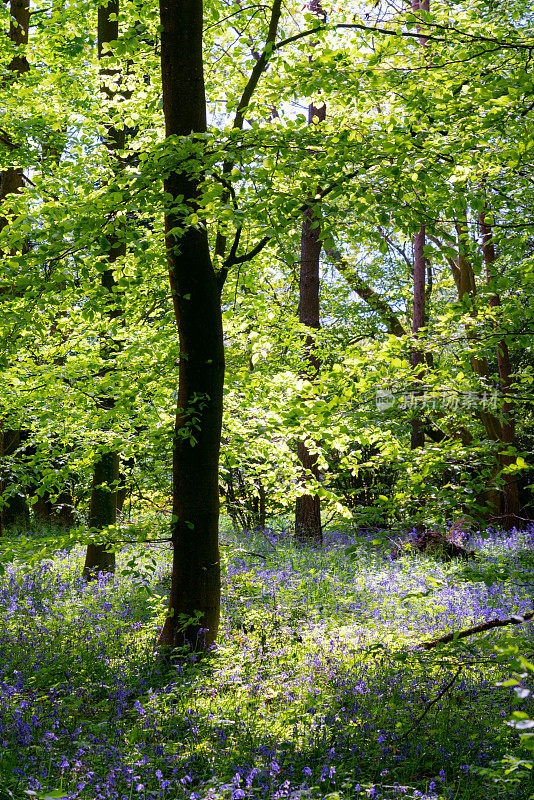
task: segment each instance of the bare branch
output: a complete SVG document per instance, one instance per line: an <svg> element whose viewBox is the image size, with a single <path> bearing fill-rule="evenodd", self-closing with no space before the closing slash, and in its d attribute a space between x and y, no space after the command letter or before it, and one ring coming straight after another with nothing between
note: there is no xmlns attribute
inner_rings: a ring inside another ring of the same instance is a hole
<svg viewBox="0 0 534 800"><path fill-rule="evenodd" d="M424 718L432 707L439 701L454 684L463 669L461 665L453 677L439 693L435 698L426 705L424 711L412 725L409 729L404 732L400 738L402 739L414 730Z"/></svg>
<svg viewBox="0 0 534 800"><path fill-rule="evenodd" d="M534 610L521 615L513 615L508 618L504 619L497 618L463 630L454 632L435 639L418 644L415 649L422 648L426 650L430 650L437 647L442 644L473 636L478 633L483 632L499 627L504 627L510 625L517 625L522 624L534 618Z"/></svg>

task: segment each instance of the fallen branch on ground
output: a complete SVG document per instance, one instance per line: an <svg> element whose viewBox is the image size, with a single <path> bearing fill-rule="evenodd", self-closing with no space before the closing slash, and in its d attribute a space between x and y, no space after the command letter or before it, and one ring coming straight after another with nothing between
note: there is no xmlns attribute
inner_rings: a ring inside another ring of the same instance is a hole
<svg viewBox="0 0 534 800"><path fill-rule="evenodd" d="M468 637L480 632L488 631L494 628L521 624L534 618L534 610L522 615L513 615L506 619L497 618L463 630L454 632L435 639L424 642L416 645L416 649L421 648L428 650L432 649L440 645Z"/></svg>

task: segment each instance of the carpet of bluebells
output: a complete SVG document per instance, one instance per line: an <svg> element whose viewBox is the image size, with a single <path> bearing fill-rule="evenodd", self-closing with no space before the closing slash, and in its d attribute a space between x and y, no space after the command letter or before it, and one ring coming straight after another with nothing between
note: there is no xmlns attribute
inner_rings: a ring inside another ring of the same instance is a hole
<svg viewBox="0 0 534 800"><path fill-rule="evenodd" d="M34 566L10 565L0 578L0 799L23 798L221 800L225 798L318 798L437 799L529 798L534 788L529 780L516 783L483 773L509 753L518 752L518 734L505 724L514 708L532 712L529 698L520 701L506 683L507 663L498 661L496 646L517 642L527 656L533 651L534 631L529 623L432 652L413 648L419 642L499 616L530 610L534 605L534 561L529 534L513 532L473 538L470 545L482 554L476 563L447 563L368 536L332 530L322 550L295 545L285 532L223 534L223 606L217 649L202 659L190 654L172 666L160 663L153 651L169 586L170 556L168 546L151 546L149 559L133 547L120 554L118 575L87 583L81 576L82 550L60 552Z"/></svg>

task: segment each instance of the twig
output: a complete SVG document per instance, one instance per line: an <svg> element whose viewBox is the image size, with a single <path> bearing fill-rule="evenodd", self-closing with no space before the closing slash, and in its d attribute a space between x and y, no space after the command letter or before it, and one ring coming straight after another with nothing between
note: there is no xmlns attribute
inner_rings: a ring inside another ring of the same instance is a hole
<svg viewBox="0 0 534 800"><path fill-rule="evenodd" d="M444 695L452 686L460 674L463 668L462 664L459 668L451 680L439 693L434 699L427 704L423 712L410 728L405 731L399 738L403 738L416 728L430 710Z"/></svg>
<svg viewBox="0 0 534 800"><path fill-rule="evenodd" d="M501 619L497 618L463 630L454 632L435 639L418 644L415 649L420 648L427 650L433 649L441 644L472 636L472 635L499 627L522 624L534 618L534 610L521 615L513 615L506 619Z"/></svg>
<svg viewBox="0 0 534 800"><path fill-rule="evenodd" d="M257 557L268 561L268 557L262 554L252 551L240 551L245 555L249 555ZM226 544L222 543L221 542L220 547L232 547L234 543L230 544Z"/></svg>
<svg viewBox="0 0 534 800"><path fill-rule="evenodd" d="M403 546L395 540L387 536L386 535L386 539L392 544L399 549L401 553L404 553L405 551Z"/></svg>

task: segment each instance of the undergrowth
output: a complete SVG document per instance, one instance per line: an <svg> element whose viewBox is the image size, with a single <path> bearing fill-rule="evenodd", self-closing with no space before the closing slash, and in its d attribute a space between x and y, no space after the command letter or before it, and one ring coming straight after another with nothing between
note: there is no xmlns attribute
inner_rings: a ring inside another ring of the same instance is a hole
<svg viewBox="0 0 534 800"><path fill-rule="evenodd" d="M221 628L216 649L206 657L189 657L178 666L164 667L154 655L155 638L164 617L170 567L169 546L150 547L153 561L139 555L132 573L133 547L120 555L118 576L87 584L81 577L81 550L65 551L29 570L22 564L9 567L0 580L0 798L42 797L204 800L219 798L400 798L528 798L533 790L530 780L497 779L503 772L483 773L518 748L518 733L504 724L516 708L532 713L530 698L518 700L509 687L495 685L507 678L507 664L499 662L494 644L518 643L526 656L532 653L533 634L529 624L426 653L414 647L419 642L502 615L525 612L534 606L532 561L527 534L492 535L472 542L482 555L475 565L450 564L405 550L380 549L373 536L331 531L322 550L295 545L286 533L265 532L222 535L223 599Z"/></svg>

